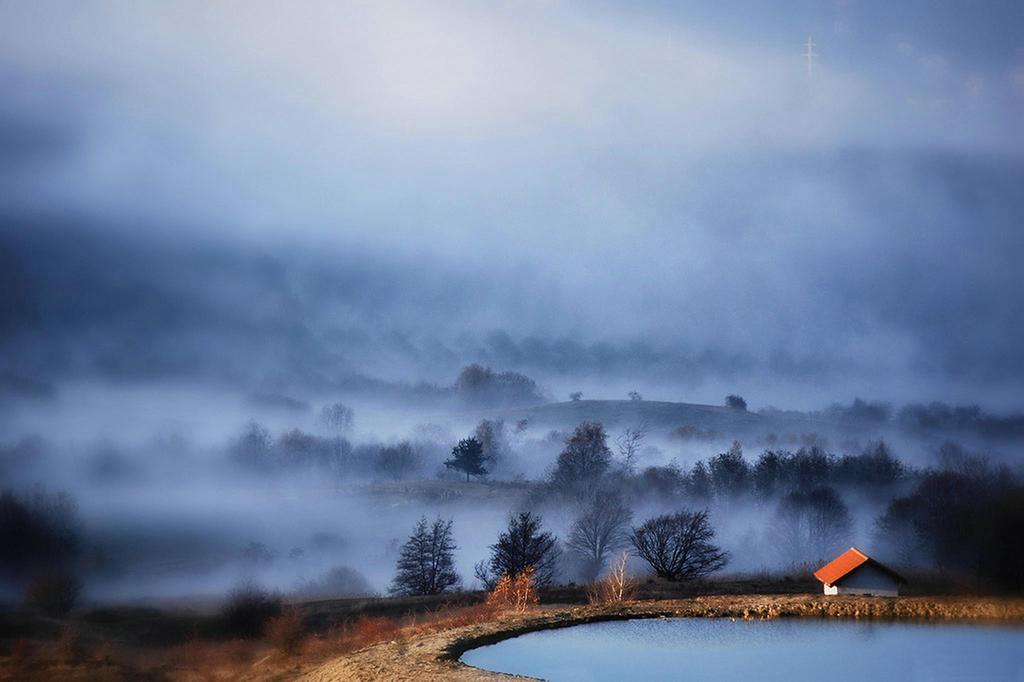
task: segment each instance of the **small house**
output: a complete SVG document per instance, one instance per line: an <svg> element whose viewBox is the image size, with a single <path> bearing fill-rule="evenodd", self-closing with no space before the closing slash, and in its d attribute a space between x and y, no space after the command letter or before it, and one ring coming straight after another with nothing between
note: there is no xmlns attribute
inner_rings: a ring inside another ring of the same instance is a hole
<svg viewBox="0 0 1024 682"><path fill-rule="evenodd" d="M906 580L896 572L870 557L856 548L852 547L816 571L813 575L824 584L824 595L835 595L842 594L884 596L893 597L898 596L900 584L906 584Z"/></svg>

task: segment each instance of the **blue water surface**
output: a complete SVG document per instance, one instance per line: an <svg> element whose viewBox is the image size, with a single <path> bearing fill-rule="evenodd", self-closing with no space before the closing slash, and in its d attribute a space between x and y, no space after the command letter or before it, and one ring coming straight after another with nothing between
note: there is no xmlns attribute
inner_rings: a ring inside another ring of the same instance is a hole
<svg viewBox="0 0 1024 682"><path fill-rule="evenodd" d="M765 621L695 618L645 619L600 623L536 632L468 651L460 660L478 668L562 682L618 680L729 681L758 682L789 681L866 682L892 681L1024 682L1024 628L1015 626L889 623L828 619L782 619Z"/></svg>

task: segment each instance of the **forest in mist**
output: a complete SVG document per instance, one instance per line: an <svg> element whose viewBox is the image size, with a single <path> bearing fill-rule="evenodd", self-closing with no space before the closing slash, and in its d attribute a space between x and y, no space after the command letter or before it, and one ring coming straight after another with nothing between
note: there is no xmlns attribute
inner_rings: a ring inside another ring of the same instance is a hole
<svg viewBox="0 0 1024 682"><path fill-rule="evenodd" d="M849 546L865 547L904 571L940 575L978 590L1020 590L1018 546L1000 541L1023 521L1024 493L1020 463L1013 455L1022 442L1022 417L992 415L975 406L952 406L939 402L898 406L861 399L808 412L767 408L751 412L743 396L729 395L719 406L648 401L637 391L613 400L590 400L580 391L552 404L539 385L525 375L469 364L446 386L419 386L414 399L319 401L278 394L204 393L201 400L177 387L141 393L83 386L58 396L24 398L7 414L6 439L0 445L0 537L8 548L2 574L4 600L17 602L39 576L73 576L87 602L215 603L239 584L257 584L298 599L388 594L401 547L421 518L450 520L458 587L479 589L486 581L474 572L513 515L530 510L554 539L550 584L586 583L601 575L632 529L651 517L683 511L706 511L732 574L801 574ZM481 446L481 466L474 471L451 468L454 447L470 438ZM588 550L572 538L585 520L601 525L614 510L606 540ZM110 422L93 419L95 402L107 414L118 405ZM650 569L634 556L631 569L641 574Z"/></svg>

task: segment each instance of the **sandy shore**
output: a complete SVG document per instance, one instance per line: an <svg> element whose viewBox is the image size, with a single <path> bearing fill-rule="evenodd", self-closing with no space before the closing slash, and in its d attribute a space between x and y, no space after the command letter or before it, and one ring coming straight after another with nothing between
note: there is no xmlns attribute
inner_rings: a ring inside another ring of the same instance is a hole
<svg viewBox="0 0 1024 682"><path fill-rule="evenodd" d="M444 680L467 681L526 679L477 669L459 663L458 659L466 650L532 631L610 620L644 617L723 617L756 619L783 617L826 617L929 621L1024 621L1024 600L1003 600L979 598L913 597L891 599L862 597L826 597L819 595L713 596L681 600L637 602L625 604L567 607L542 607L523 615L372 646L333 660L306 674L302 679L311 682L326 682L358 680Z"/></svg>

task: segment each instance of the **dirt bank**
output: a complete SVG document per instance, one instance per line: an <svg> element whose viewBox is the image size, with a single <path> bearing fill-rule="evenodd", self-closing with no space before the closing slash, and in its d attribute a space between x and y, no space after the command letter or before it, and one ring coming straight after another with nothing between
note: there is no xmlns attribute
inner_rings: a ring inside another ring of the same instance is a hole
<svg viewBox="0 0 1024 682"><path fill-rule="evenodd" d="M410 639L379 644L336 659L306 674L302 679L312 682L351 680L457 680L468 681L523 679L468 667L458 662L459 656L469 649L532 631L563 627L599 621L646 617L726 617L754 619L784 617L828 617L923 621L954 620L981 621L1024 621L1024 600L1002 600L979 598L912 597L893 599L850 597L752 595L748 596L714 596L689 599L598 606L544 607L523 615L444 631Z"/></svg>

